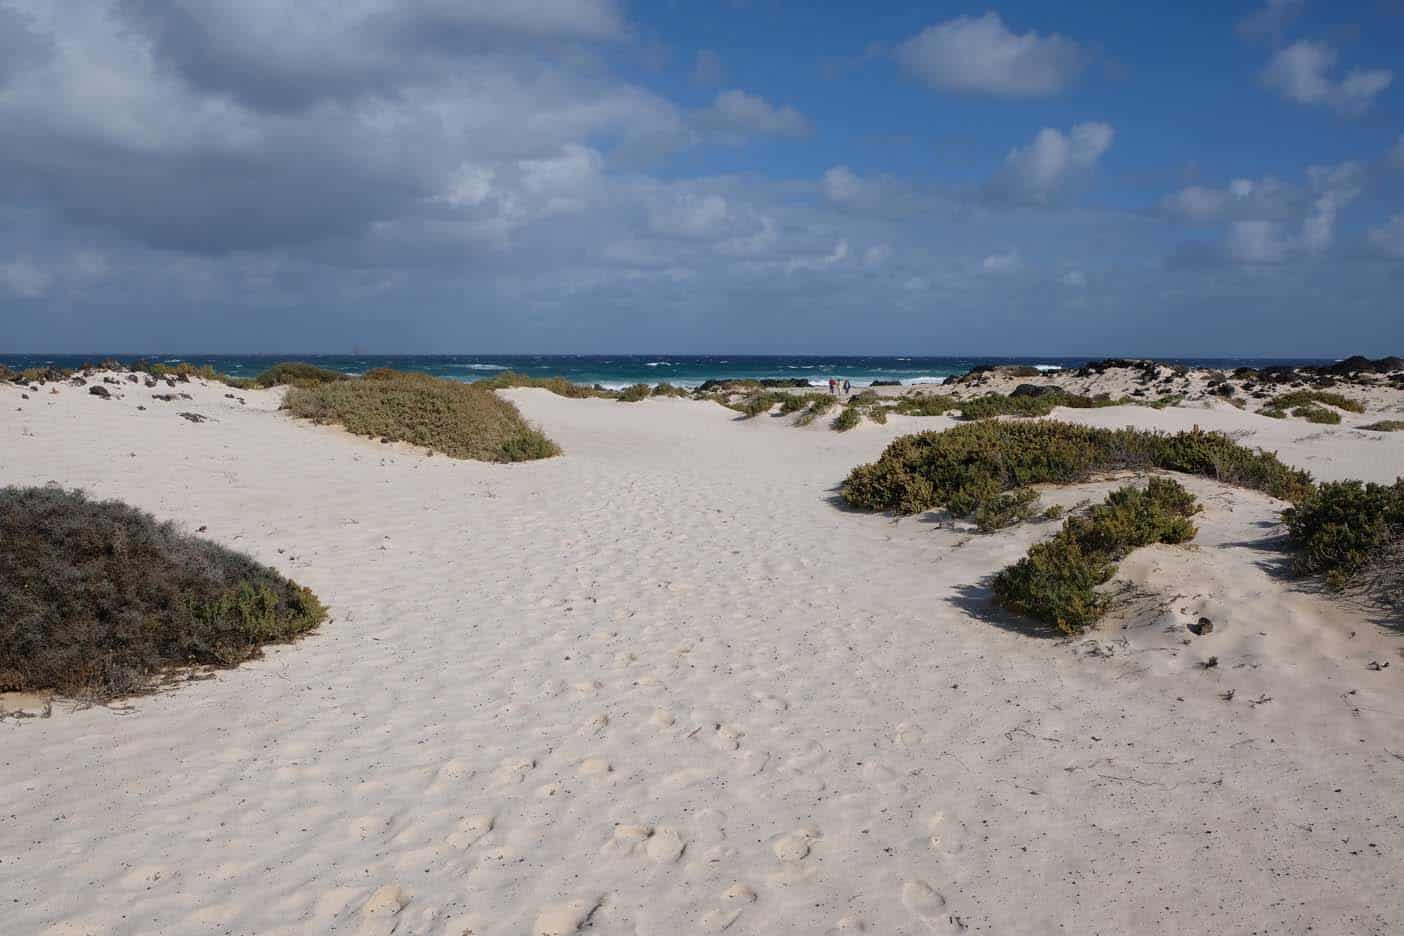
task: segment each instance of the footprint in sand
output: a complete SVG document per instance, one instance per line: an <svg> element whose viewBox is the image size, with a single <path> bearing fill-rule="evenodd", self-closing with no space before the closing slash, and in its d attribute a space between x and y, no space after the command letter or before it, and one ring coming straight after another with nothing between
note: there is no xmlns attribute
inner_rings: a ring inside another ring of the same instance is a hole
<svg viewBox="0 0 1404 936"><path fill-rule="evenodd" d="M757 900L757 896L753 890L745 885L738 882L733 884L723 894L717 907L703 916L701 923L704 932L722 932L731 927L739 918L744 907Z"/></svg>
<svg viewBox="0 0 1404 936"><path fill-rule="evenodd" d="M582 776L593 777L597 778L606 776L612 772L612 766L609 761L601 758L591 758L582 762L579 768L579 772Z"/></svg>
<svg viewBox="0 0 1404 936"><path fill-rule="evenodd" d="M865 922L859 918L851 915L846 915L838 920L833 927L827 929L824 936L842 936L846 934L866 932L868 928Z"/></svg>
<svg viewBox="0 0 1404 936"><path fill-rule="evenodd" d="M583 898L546 908L536 918L532 931L533 936L567 936L578 931L588 923L603 902L601 897Z"/></svg>
<svg viewBox="0 0 1404 936"><path fill-rule="evenodd" d="M921 746L925 739L925 731L920 726L908 723L902 723L897 726L895 734L895 741L900 745L906 748L911 749Z"/></svg>
<svg viewBox="0 0 1404 936"><path fill-rule="evenodd" d="M711 740L712 746L723 752L736 751L740 745L740 732L733 727L722 725L717 728L713 734Z"/></svg>
<svg viewBox="0 0 1404 936"><path fill-rule="evenodd" d="M947 910L945 897L924 881L915 880L904 883L901 898L904 907L930 930L939 934L956 934L965 931L965 925L956 917L950 914Z"/></svg>
<svg viewBox="0 0 1404 936"><path fill-rule="evenodd" d="M467 817L459 821L456 830L445 839L446 843L452 847L460 849L468 849L477 843L493 829L495 824L495 817L487 814L481 814Z"/></svg>
<svg viewBox="0 0 1404 936"><path fill-rule="evenodd" d="M509 758L500 765L494 775L495 782L499 785L509 785L523 782L527 774L537 765L533 759L515 759Z"/></svg>
<svg viewBox="0 0 1404 936"><path fill-rule="evenodd" d="M810 826L800 828L788 834L777 839L772 846L773 853L780 862L792 863L801 861L809 855L813 844L823 836L817 828Z"/></svg>
<svg viewBox="0 0 1404 936"><path fill-rule="evenodd" d="M645 847L647 855L656 863L666 864L675 862L681 857L687 846L675 829L668 827L659 827L649 839Z"/></svg>
<svg viewBox="0 0 1404 936"><path fill-rule="evenodd" d="M578 736L587 737L596 736L601 734L605 731L609 724L609 718L607 714L603 713L598 713L592 717L580 727L577 732Z"/></svg>
<svg viewBox="0 0 1404 936"><path fill-rule="evenodd" d="M753 692L753 698L757 704L764 708L777 713L786 711L789 707L789 703L780 697L769 693L761 692Z"/></svg>
<svg viewBox="0 0 1404 936"><path fill-rule="evenodd" d="M751 749L739 753L734 763L733 772L739 777L749 777L756 776L763 772L770 761L771 755L766 751Z"/></svg>
<svg viewBox="0 0 1404 936"><path fill-rule="evenodd" d="M948 855L956 855L964 849L966 836L965 825L958 820L948 817L943 813L937 813L928 819L927 826L931 848Z"/></svg>
<svg viewBox="0 0 1404 936"><path fill-rule="evenodd" d="M600 852L601 856L614 861L631 856L642 850L654 832L653 827L643 824L617 825L610 841L603 846Z"/></svg>
<svg viewBox="0 0 1404 936"><path fill-rule="evenodd" d="M826 755L825 749L815 741L809 741L796 750L790 757L787 764L790 770L801 772L808 771L817 766L822 762Z"/></svg>
<svg viewBox="0 0 1404 936"><path fill-rule="evenodd" d="M361 922L356 931L356 936L387 936L394 931L398 924L397 917L409 903L410 899L397 884L387 884L376 890L360 909Z"/></svg>
<svg viewBox="0 0 1404 936"><path fill-rule="evenodd" d="M654 726L661 729L671 728L675 723L675 717L672 713L662 709L656 709L652 717L651 721Z"/></svg>
<svg viewBox="0 0 1404 936"><path fill-rule="evenodd" d="M712 808L705 808L696 813L693 820L693 824L698 840L707 843L715 843L723 840L727 837L725 832L727 817L723 812Z"/></svg>

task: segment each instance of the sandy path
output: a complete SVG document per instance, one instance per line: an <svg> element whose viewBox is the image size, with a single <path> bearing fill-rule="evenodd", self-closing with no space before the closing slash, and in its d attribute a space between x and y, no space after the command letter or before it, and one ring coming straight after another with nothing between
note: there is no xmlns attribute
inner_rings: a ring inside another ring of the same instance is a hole
<svg viewBox="0 0 1404 936"><path fill-rule="evenodd" d="M1143 550L1123 570L1142 596L1092 640L1065 645L1030 638L987 610L981 581L1053 528L1045 524L976 537L915 518L899 522L835 509L832 487L898 433L948 422L900 419L844 435L734 419L714 405L664 399L629 405L516 390L510 396L568 450L566 458L515 467L462 463L293 423L275 413L277 395L193 388L193 404L152 403L143 389L107 403L73 390L27 401L0 390L0 480L19 484L57 480L175 517L292 574L327 599L335 618L315 636L235 671L125 706L0 723L0 892L6 933L535 933L869 933L1392 932L1404 925L1399 865L1404 847L1404 716L1398 634L1275 577L1273 502L1194 481L1207 506L1196 550ZM1079 411L1077 420L1256 429L1261 443L1321 475L1393 477L1404 463L1404 442L1225 411ZM1191 639L1183 625L1205 614L1216 622L1212 636ZM1064 504L1106 491L1105 483L1050 494ZM219 421L192 426L175 413L193 408Z"/></svg>

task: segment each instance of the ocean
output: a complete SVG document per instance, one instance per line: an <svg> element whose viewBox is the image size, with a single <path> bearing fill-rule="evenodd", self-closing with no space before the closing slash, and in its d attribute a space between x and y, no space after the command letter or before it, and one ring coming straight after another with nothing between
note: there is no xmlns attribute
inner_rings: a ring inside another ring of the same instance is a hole
<svg viewBox="0 0 1404 936"><path fill-rule="evenodd" d="M667 382L691 388L709 379L766 378L801 378L822 386L831 377L850 381L856 386L870 386L874 380L897 381L904 385L936 384L981 365L1026 364L1048 370L1081 366L1092 357L969 357L797 355L376 355L364 354L336 355L106 354L62 354L0 355L0 363L13 369L48 366L75 368L109 359L127 362L139 359L169 363L187 362L197 366L209 365L234 377L252 377L281 360L300 360L353 375L381 367L422 372L454 380L471 381L509 370L535 377L561 377L576 383L597 384L616 389L630 384ZM1243 366L1330 364L1331 359L1263 359L1165 358L1166 362L1226 369Z"/></svg>

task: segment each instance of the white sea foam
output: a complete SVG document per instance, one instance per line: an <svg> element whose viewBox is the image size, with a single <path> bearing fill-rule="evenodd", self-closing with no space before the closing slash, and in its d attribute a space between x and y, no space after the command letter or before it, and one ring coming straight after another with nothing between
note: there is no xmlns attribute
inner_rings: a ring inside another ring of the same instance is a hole
<svg viewBox="0 0 1404 936"><path fill-rule="evenodd" d="M903 381L904 385L937 385L944 384L948 378L943 376L934 376L925 375L907 379Z"/></svg>
<svg viewBox="0 0 1404 936"><path fill-rule="evenodd" d="M481 371L507 371L509 368L505 366L492 364L478 364L449 364L448 367Z"/></svg>
<svg viewBox="0 0 1404 936"><path fill-rule="evenodd" d="M1033 365L1033 367L1041 372L1058 371L1063 369L1063 367L1059 365L1037 364Z"/></svg>

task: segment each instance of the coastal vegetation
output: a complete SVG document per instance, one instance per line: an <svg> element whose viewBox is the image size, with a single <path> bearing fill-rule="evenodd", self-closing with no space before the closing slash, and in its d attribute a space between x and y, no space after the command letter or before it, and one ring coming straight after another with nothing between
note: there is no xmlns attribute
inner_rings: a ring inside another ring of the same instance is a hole
<svg viewBox="0 0 1404 936"><path fill-rule="evenodd" d="M264 371L250 381L250 385L259 388L267 388L283 385L291 385L295 386L328 383L350 379L347 374L302 362L280 362Z"/></svg>
<svg viewBox="0 0 1404 936"><path fill-rule="evenodd" d="M496 462L513 462L545 458L559 454L560 449L538 429L527 423L514 405L484 386L484 382L464 383L425 375L377 368L361 378L291 386L281 406L294 416L325 424L338 424L351 432L389 442L403 441L457 458Z"/></svg>
<svg viewBox="0 0 1404 936"><path fill-rule="evenodd" d="M1396 606L1404 606L1404 477L1389 485L1351 481L1330 482L1319 485L1283 514L1293 552L1293 569L1300 575L1322 575L1328 584L1339 589L1360 581L1379 597Z"/></svg>
<svg viewBox="0 0 1404 936"><path fill-rule="evenodd" d="M1112 492L1102 504L1092 507L1086 514L1071 516L1057 535L1032 547L1024 558L996 575L991 586L995 602L1006 609L1053 626L1067 634L1079 633L1096 623L1109 606L1110 598L1096 589L1114 576L1117 564L1134 549L1154 543L1177 544L1189 541L1197 532L1190 518L1200 509L1191 494L1173 480L1153 476L1145 489L1130 485Z"/></svg>
<svg viewBox="0 0 1404 936"><path fill-rule="evenodd" d="M835 431L842 432L848 431L858 426L862 418L858 409L853 404L844 407L840 413L832 422L832 427Z"/></svg>
<svg viewBox="0 0 1404 936"><path fill-rule="evenodd" d="M258 656L263 645L291 640L319 625L327 612L314 594L248 557L177 529L121 502L89 500L83 493L54 487L0 488L0 691L53 690L68 696L102 700L151 690L175 668L195 665L228 667Z"/></svg>
<svg viewBox="0 0 1404 936"><path fill-rule="evenodd" d="M1291 502L1303 499L1312 487L1309 473L1286 466L1272 454L1244 447L1223 433L1195 431L1170 434L1132 429L1113 430L1044 420L1028 422L985 421L963 424L942 432L931 431L900 437L889 445L877 462L856 467L842 485L842 496L852 507L908 514L943 508L960 518L971 515L985 502L1006 491L1040 483L1076 483L1112 471L1158 469L1211 477L1224 483L1257 490Z"/></svg>
<svg viewBox="0 0 1404 936"><path fill-rule="evenodd" d="M1404 420L1383 420L1378 422L1361 426L1359 428L1372 431L1387 432L1404 431Z"/></svg>

